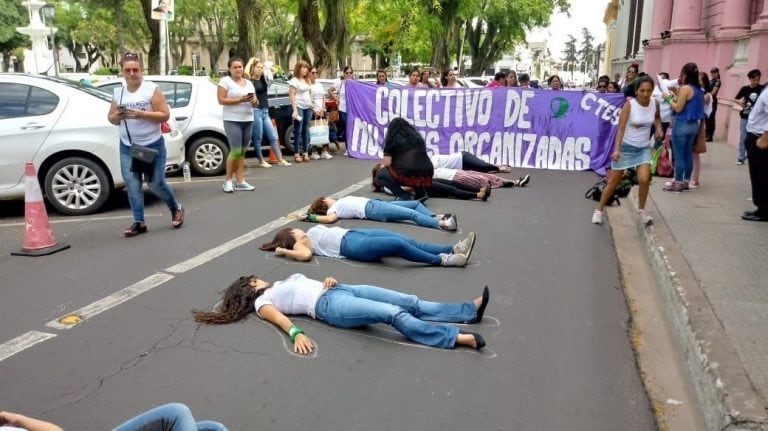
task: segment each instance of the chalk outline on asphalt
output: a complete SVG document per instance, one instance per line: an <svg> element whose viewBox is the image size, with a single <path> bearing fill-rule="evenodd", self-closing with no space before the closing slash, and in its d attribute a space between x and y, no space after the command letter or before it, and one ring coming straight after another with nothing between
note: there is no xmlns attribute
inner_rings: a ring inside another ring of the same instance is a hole
<svg viewBox="0 0 768 431"><path fill-rule="evenodd" d="M60 330L69 329L86 321L137 296L173 279L176 275L181 274L204 264L273 230L293 221L285 217L281 217L239 237L233 239L191 258L149 276L108 296L51 321L44 325L50 328ZM57 335L33 330L0 345L0 362L13 356L33 346L56 336ZM366 178L334 194L340 197L345 196L369 184L370 180ZM81 320L74 324L68 325L60 323L60 319L72 315L78 316ZM291 212L306 211L308 206ZM115 218L124 218L124 216L115 216Z"/></svg>

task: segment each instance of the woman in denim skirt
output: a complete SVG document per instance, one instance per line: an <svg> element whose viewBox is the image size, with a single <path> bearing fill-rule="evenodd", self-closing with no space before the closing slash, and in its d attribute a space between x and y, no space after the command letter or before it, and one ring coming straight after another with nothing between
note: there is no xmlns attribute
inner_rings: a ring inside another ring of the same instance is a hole
<svg viewBox="0 0 768 431"><path fill-rule="evenodd" d="M628 99L622 108L612 156L610 178L602 193L600 201L592 216L592 224L602 224L605 207L623 178L625 169L636 168L638 176L639 188L639 210L641 222L646 226L650 225L653 221L651 216L647 214L645 207L648 194L651 175L650 171L651 157L653 142L651 138L651 126L655 126L656 139L663 139L659 103L651 97L655 84L652 78L646 75L635 81L636 97Z"/></svg>

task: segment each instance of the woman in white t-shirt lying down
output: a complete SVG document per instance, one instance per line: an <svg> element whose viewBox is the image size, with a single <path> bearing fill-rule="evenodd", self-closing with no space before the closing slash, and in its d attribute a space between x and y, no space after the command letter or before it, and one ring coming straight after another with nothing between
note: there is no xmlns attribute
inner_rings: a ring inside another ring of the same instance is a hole
<svg viewBox="0 0 768 431"><path fill-rule="evenodd" d="M457 220L455 215L444 216L435 214L430 211L418 200L391 202L354 196L347 196L337 200L330 197L321 197L312 202L308 210L308 214L299 215L299 220L329 224L335 223L339 219L368 219L381 222L412 221L419 226L450 231L457 231Z"/></svg>
<svg viewBox="0 0 768 431"><path fill-rule="evenodd" d="M283 256L299 261L310 261L314 255L365 262L377 262L386 257L399 257L409 261L438 266L462 267L466 265L475 244L475 234L470 232L467 238L453 245L445 245L424 243L394 232L382 229L347 229L339 227L328 227L320 225L311 228L306 232L300 229L285 228L278 231L272 241L261 246L261 250L274 251L277 256Z"/></svg>
<svg viewBox="0 0 768 431"><path fill-rule="evenodd" d="M243 320L254 310L259 317L275 325L287 334L294 345L294 353L309 354L314 348L314 344L304 331L292 323L286 315L307 315L335 327L352 328L378 323L391 325L409 339L417 343L435 347L452 349L460 345L480 350L486 345L481 334L460 331L457 326L448 323L480 323L489 301L489 288L485 287L481 296L471 301L456 303L443 303L422 301L418 297L375 286L339 284L335 278L327 277L322 281L310 279L301 274L294 274L286 279L272 284L253 275L241 277L230 285L223 293L220 308L215 311L203 311L193 310L194 319L199 323L214 324L225 324Z"/></svg>
<svg viewBox="0 0 768 431"><path fill-rule="evenodd" d="M507 165L496 165L488 163L469 152L465 151L455 153L446 155L434 154L429 158L435 168L445 168L470 171L474 171L486 173L498 172L505 173L510 173L513 169Z"/></svg>

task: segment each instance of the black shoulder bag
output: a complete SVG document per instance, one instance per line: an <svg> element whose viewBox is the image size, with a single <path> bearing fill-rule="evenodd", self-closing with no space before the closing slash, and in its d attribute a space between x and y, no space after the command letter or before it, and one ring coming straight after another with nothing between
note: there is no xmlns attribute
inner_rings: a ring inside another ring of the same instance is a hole
<svg viewBox="0 0 768 431"><path fill-rule="evenodd" d="M128 137L132 159L131 168L130 167L131 172L142 174L145 176L148 182L152 182L153 167L155 159L159 154L160 151L133 143L125 117L123 120ZM120 106L122 106L122 100L125 87L122 88L120 99Z"/></svg>

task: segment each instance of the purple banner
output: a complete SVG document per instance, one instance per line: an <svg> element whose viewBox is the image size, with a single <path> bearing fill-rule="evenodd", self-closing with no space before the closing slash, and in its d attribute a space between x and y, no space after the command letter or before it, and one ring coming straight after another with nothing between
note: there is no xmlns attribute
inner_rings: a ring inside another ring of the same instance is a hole
<svg viewBox="0 0 768 431"><path fill-rule="evenodd" d="M620 94L602 94L593 92L536 90L515 88L439 89L377 86L350 80L346 85L347 111L346 147L351 157L366 159L380 159L383 155L384 139L389 122L396 117L402 117L415 126L424 136L429 153L448 154L466 150L492 164L545 169L602 171L608 165L621 107L626 99Z"/></svg>

